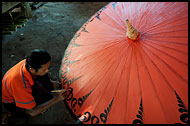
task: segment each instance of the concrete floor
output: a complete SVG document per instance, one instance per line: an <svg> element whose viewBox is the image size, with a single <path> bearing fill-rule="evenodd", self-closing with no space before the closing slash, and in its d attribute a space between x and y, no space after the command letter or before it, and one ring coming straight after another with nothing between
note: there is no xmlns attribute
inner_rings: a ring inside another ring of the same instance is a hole
<svg viewBox="0 0 190 126"><path fill-rule="evenodd" d="M58 76L61 62L63 56L68 44L74 35L85 22L97 11L109 2L46 2L43 6L36 10L32 11L32 17L26 22L24 27L15 32L11 35L2 36L2 78L6 71L25 57L31 50L38 48L45 49L50 53L52 58L50 72L52 80L59 80ZM42 115L39 115L30 119L27 123L30 124L76 124L75 120L71 116L65 106L64 102L60 102L50 108L47 112Z"/></svg>

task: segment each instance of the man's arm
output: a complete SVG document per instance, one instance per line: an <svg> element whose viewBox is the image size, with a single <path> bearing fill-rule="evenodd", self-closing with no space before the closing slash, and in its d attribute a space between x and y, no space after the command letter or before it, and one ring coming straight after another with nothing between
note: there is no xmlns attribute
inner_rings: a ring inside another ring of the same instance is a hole
<svg viewBox="0 0 190 126"><path fill-rule="evenodd" d="M32 116L35 116L39 114L47 109L58 102L63 100L67 97L68 93L68 91L64 90L63 91L57 94L57 96L56 96L50 100L40 105L36 106L35 107L31 109L27 109L26 112L28 114Z"/></svg>

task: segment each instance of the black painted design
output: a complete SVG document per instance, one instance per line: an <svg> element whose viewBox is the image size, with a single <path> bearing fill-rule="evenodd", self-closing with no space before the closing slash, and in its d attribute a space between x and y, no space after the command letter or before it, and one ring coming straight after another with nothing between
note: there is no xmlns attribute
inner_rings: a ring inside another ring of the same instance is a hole
<svg viewBox="0 0 190 126"><path fill-rule="evenodd" d="M91 124L99 124L100 122L98 117L94 115L91 119Z"/></svg>
<svg viewBox="0 0 190 126"><path fill-rule="evenodd" d="M70 41L68 46L65 52L65 54L62 65L63 67L65 64L66 68L72 63L78 62L76 61L71 61L69 60L69 56L71 55L73 47L83 46L78 44L77 45L76 40L79 36L80 38L81 32L85 32L89 33L86 29L86 25L91 22L96 18L99 18L101 20L99 17L100 13L105 9L106 9L108 4L105 6L90 19L86 22L74 36L72 40ZM66 71L63 71L63 69L61 69L61 77L63 82L62 83L62 87L63 89L66 83L69 88L70 88L69 90L70 92L68 98L65 100L70 101L71 101L71 106L74 112L76 112L76 109L74 109L77 104L77 102L79 106L83 106L82 105L86 99L92 92L94 89L89 93L81 98L78 98L78 100L75 98L73 98L73 88L69 87L74 81L78 80L81 76L76 78L74 78L70 80L68 79L67 74L69 71L67 68ZM101 116L101 120L104 122L106 122L108 114L112 104L114 98L113 97L112 101L107 109L107 110L104 111L105 113L106 114L102 113ZM88 118L84 118L84 122L89 120L91 117L91 114L88 112L86 112L85 115L89 115ZM97 119L96 123L99 123L99 118L96 118L94 115L92 118L93 119L92 121L93 123L93 120ZM82 115L77 116L79 117Z"/></svg>
<svg viewBox="0 0 190 126"><path fill-rule="evenodd" d="M69 86L74 82L82 77L83 76L78 76L80 77L73 78L70 80L68 81L70 82L68 86Z"/></svg>
<svg viewBox="0 0 190 126"><path fill-rule="evenodd" d="M92 93L94 89L92 90L86 95L81 98L78 98L78 101L76 97L75 99L73 96L73 88L69 88L71 89L68 89L70 93L68 94L68 98L65 100L70 101L71 101L71 107L74 112L76 112L75 106L78 105L81 107L84 102L88 96Z"/></svg>
<svg viewBox="0 0 190 126"><path fill-rule="evenodd" d="M106 123L108 115L110 111L114 98L113 98L111 102L107 108L108 109L106 109L103 111L105 112L100 114L100 118L103 123Z"/></svg>
<svg viewBox="0 0 190 126"><path fill-rule="evenodd" d="M64 63L67 67L69 65L77 62L81 60L74 60L72 61L65 61Z"/></svg>
<svg viewBox="0 0 190 126"><path fill-rule="evenodd" d="M72 51L73 46L74 47L81 46L83 46L78 44L74 41L81 35L81 32L85 32L89 33L86 29L86 25L90 22L92 22L96 17L100 15L101 12L107 8L106 6L108 5L107 3L107 5L100 9L100 11L95 14L96 15L91 17L93 18L90 19L80 28L78 32L76 32L73 38L69 43L68 47L65 52L65 57L64 55L65 59L65 63L66 62L68 61L68 57L69 57Z"/></svg>
<svg viewBox="0 0 190 126"><path fill-rule="evenodd" d="M78 61L71 61L70 62L69 57L72 52L73 47L83 46L81 45L76 43L76 40L79 36L80 38L81 32L85 32L89 33L86 29L86 25L90 22L94 20L94 18L98 15L105 9L106 9L106 6L105 6L101 9L100 10L100 11L96 13L96 15L91 18L93 19L90 19L80 28L78 32L76 32L72 40L70 41L68 46L65 52L64 59L64 61L61 61L64 63L61 65L66 65L68 67L71 63L76 62ZM67 85L69 83L67 80ZM68 80L68 79L69 78L65 79Z"/></svg>
<svg viewBox="0 0 190 126"><path fill-rule="evenodd" d="M99 19L100 20L101 20L99 16L100 16L100 13L97 13L95 17Z"/></svg>
<svg viewBox="0 0 190 126"><path fill-rule="evenodd" d="M182 100L179 96L176 91L174 91L176 96L179 108L178 110L181 114L180 119L182 122L187 124L188 122L188 111L184 104ZM177 123L175 124L179 124L181 123Z"/></svg>
<svg viewBox="0 0 190 126"><path fill-rule="evenodd" d="M85 32L90 33L86 30L85 26L84 28L83 26L81 32Z"/></svg>
<svg viewBox="0 0 190 126"><path fill-rule="evenodd" d="M82 106L82 105L87 98L94 90L93 88L89 93L81 98L78 99L78 105L81 106Z"/></svg>
<svg viewBox="0 0 190 126"><path fill-rule="evenodd" d="M69 92L68 96L66 100L69 101L73 98L73 88L69 88L69 90L68 88Z"/></svg>
<svg viewBox="0 0 190 126"><path fill-rule="evenodd" d="M75 41L81 34L81 30L78 34L78 31L74 36L72 40L70 42L65 52L64 59L64 63L62 60L63 64L64 65L68 66L71 64L68 64L72 62L73 61L69 61L69 57L72 52L73 47L83 46L81 45L76 43Z"/></svg>
<svg viewBox="0 0 190 126"><path fill-rule="evenodd" d="M100 15L105 8L106 10L106 7L103 7L100 11L96 13L95 18L99 18L97 19L101 20Z"/></svg>
<svg viewBox="0 0 190 126"><path fill-rule="evenodd" d="M67 76L66 75L67 72L63 73L63 75L61 77L63 81L62 83L64 87L65 85L69 86L77 80L81 78L83 76L81 76L74 78L73 78L69 80Z"/></svg>
<svg viewBox="0 0 190 126"><path fill-rule="evenodd" d="M71 106L73 109L75 113L76 111L75 107L77 103L77 99L75 98L73 98L71 102Z"/></svg>
<svg viewBox="0 0 190 126"><path fill-rule="evenodd" d="M91 124L99 124L100 122L100 121L104 123L105 124L107 120L108 116L109 113L112 106L113 100L114 102L114 96L112 100L110 103L106 109L105 109L103 113L100 113L100 117L98 117L95 115L93 115L93 117L90 112L85 112L89 114L88 115L87 117L86 114L82 117L84 118L77 121L80 122L87 122L91 120ZM82 116L80 115L77 117L79 118ZM92 118L90 117L92 116Z"/></svg>
<svg viewBox="0 0 190 126"><path fill-rule="evenodd" d="M143 124L144 123L143 120L143 110L142 101L142 97L141 100L139 109L138 113L140 113L136 115L137 119L136 118L133 122L133 124Z"/></svg>
<svg viewBox="0 0 190 126"><path fill-rule="evenodd" d="M76 43L72 43L72 46L74 47L83 46Z"/></svg>

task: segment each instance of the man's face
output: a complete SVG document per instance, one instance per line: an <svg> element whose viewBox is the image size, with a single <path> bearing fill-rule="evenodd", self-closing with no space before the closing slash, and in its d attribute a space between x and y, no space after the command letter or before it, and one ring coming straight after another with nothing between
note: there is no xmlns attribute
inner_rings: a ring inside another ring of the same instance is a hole
<svg viewBox="0 0 190 126"><path fill-rule="evenodd" d="M40 70L39 68L37 72L34 73L37 75L38 75L42 76L49 72L50 62L45 63L47 64L41 65L41 66Z"/></svg>

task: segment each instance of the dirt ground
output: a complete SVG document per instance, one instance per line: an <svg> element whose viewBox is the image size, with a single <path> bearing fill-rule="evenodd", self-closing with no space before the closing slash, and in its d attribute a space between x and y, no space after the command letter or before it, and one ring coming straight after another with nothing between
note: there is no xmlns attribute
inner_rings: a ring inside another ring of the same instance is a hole
<svg viewBox="0 0 190 126"><path fill-rule="evenodd" d="M38 48L45 49L50 53L52 58L51 63L50 74L52 80L59 80L59 70L62 58L66 49L68 44L74 35L85 22L97 11L109 2L46 2L39 8L33 11L32 12L32 18L25 22L25 26L19 29L11 35L6 35L2 36L2 78L6 71L25 57L32 50ZM76 124L76 121L72 117L68 110L66 108L64 102L60 102L49 108L47 112L42 115L39 115L28 120L27 124Z"/></svg>

